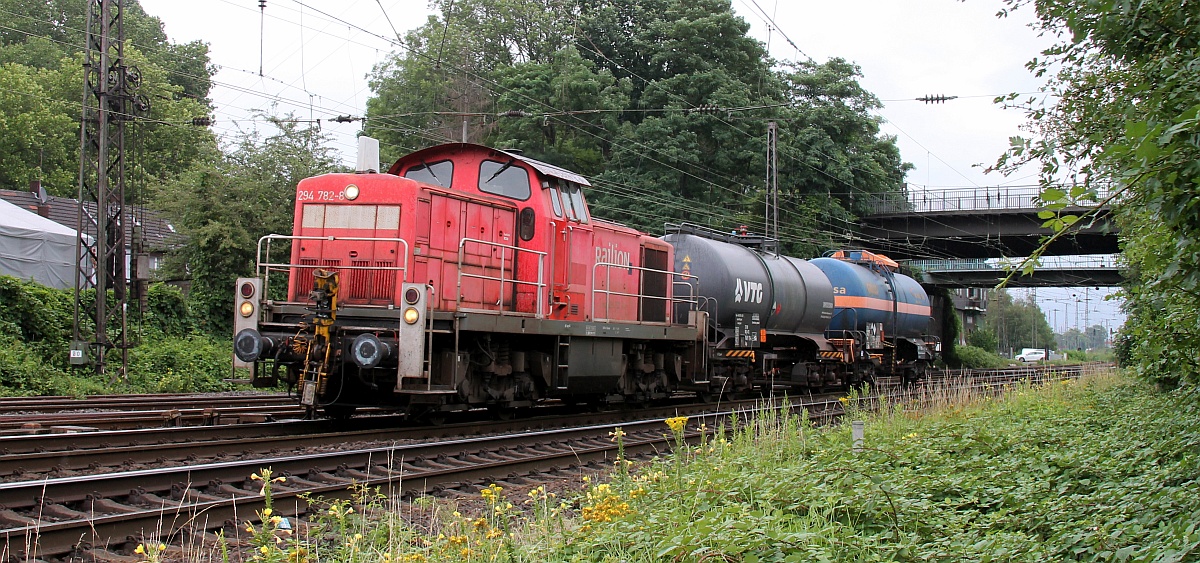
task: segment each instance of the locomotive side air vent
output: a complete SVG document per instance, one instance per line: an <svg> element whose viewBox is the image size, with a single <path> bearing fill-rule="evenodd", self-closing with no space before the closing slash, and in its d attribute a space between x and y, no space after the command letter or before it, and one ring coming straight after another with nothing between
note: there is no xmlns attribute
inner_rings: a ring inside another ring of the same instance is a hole
<svg viewBox="0 0 1200 563"><path fill-rule="evenodd" d="M570 315L578 315L579 313L579 305L577 304L571 304L570 307Z"/></svg>

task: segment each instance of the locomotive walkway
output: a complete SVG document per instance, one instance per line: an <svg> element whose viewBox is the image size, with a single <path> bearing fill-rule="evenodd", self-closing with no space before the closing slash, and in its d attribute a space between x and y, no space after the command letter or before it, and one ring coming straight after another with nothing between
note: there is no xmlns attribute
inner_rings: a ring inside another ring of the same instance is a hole
<svg viewBox="0 0 1200 563"><path fill-rule="evenodd" d="M1051 234L1051 230L1042 226L1044 220L1039 218L1038 187L983 187L974 189L913 191L906 200L880 199L867 204L873 211L860 219L864 238L871 250L877 250L895 259L978 259L1028 256L1041 245L1041 239ZM1044 256L1114 254L1119 252L1116 226L1111 219L1109 208L1101 207L1097 216L1050 245ZM1091 207L1069 207L1063 213L1081 214ZM1101 193L1095 200L1102 201L1109 195Z"/></svg>

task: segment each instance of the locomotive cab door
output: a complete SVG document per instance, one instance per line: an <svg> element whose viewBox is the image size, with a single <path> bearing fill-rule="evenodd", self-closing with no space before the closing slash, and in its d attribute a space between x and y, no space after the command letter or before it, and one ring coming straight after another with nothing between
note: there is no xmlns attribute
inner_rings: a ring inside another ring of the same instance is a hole
<svg viewBox="0 0 1200 563"><path fill-rule="evenodd" d="M591 266L594 256L592 227L580 186L573 182L553 178L547 181L549 186L547 193L556 216L551 252L551 266L550 317L557 319L570 320L574 319L583 320L590 306L586 301L591 283Z"/></svg>

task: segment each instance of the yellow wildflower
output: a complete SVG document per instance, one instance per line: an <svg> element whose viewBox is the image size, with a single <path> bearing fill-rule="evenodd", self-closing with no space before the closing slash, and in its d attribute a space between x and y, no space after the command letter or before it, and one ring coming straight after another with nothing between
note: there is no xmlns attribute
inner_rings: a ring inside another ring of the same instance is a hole
<svg viewBox="0 0 1200 563"><path fill-rule="evenodd" d="M669 418L664 421L666 423L673 433L678 434L682 433L687 424L688 418L687 416L679 416L675 417Z"/></svg>

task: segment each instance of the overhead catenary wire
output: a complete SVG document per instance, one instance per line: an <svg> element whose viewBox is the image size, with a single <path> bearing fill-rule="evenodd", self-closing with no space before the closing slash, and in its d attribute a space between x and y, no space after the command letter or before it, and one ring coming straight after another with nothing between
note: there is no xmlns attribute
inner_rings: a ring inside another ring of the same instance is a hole
<svg viewBox="0 0 1200 563"><path fill-rule="evenodd" d="M728 181L722 183L720 178L713 175L709 178L700 178L695 174L664 161L658 162L679 172L707 183L714 189L724 190L729 191L731 195L740 195L742 192L728 186ZM834 191L830 193L842 193L849 194L856 193L852 185L846 184L838 178L829 175L824 171L814 168L820 174L826 175L830 181L838 185L842 185L849 189L843 192L839 191ZM590 123L585 124L573 123L567 121L562 124L577 128L590 134L601 134L601 130L597 129ZM251 92L246 88L242 89L248 94L253 94L257 96L262 96L280 101L292 101L282 96L263 95L266 93ZM554 108L548 108L545 113L566 117L574 115L584 115L583 111L572 112L562 111L555 113L549 110ZM688 163L688 167L693 167L700 172L706 174L711 174L712 170L707 170L703 163ZM645 146L634 145L630 149L635 150L647 149ZM213 81L216 85L224 87L233 85L226 85L218 81ZM389 43L394 45L400 43L397 37L397 41L389 41ZM297 106L302 106L303 102L295 100ZM785 155L795 159L794 155ZM305 4L298 2L301 6L305 6ZM651 152L658 154L656 150ZM750 133L743 130L743 133ZM734 127L740 131L742 129Z"/></svg>

